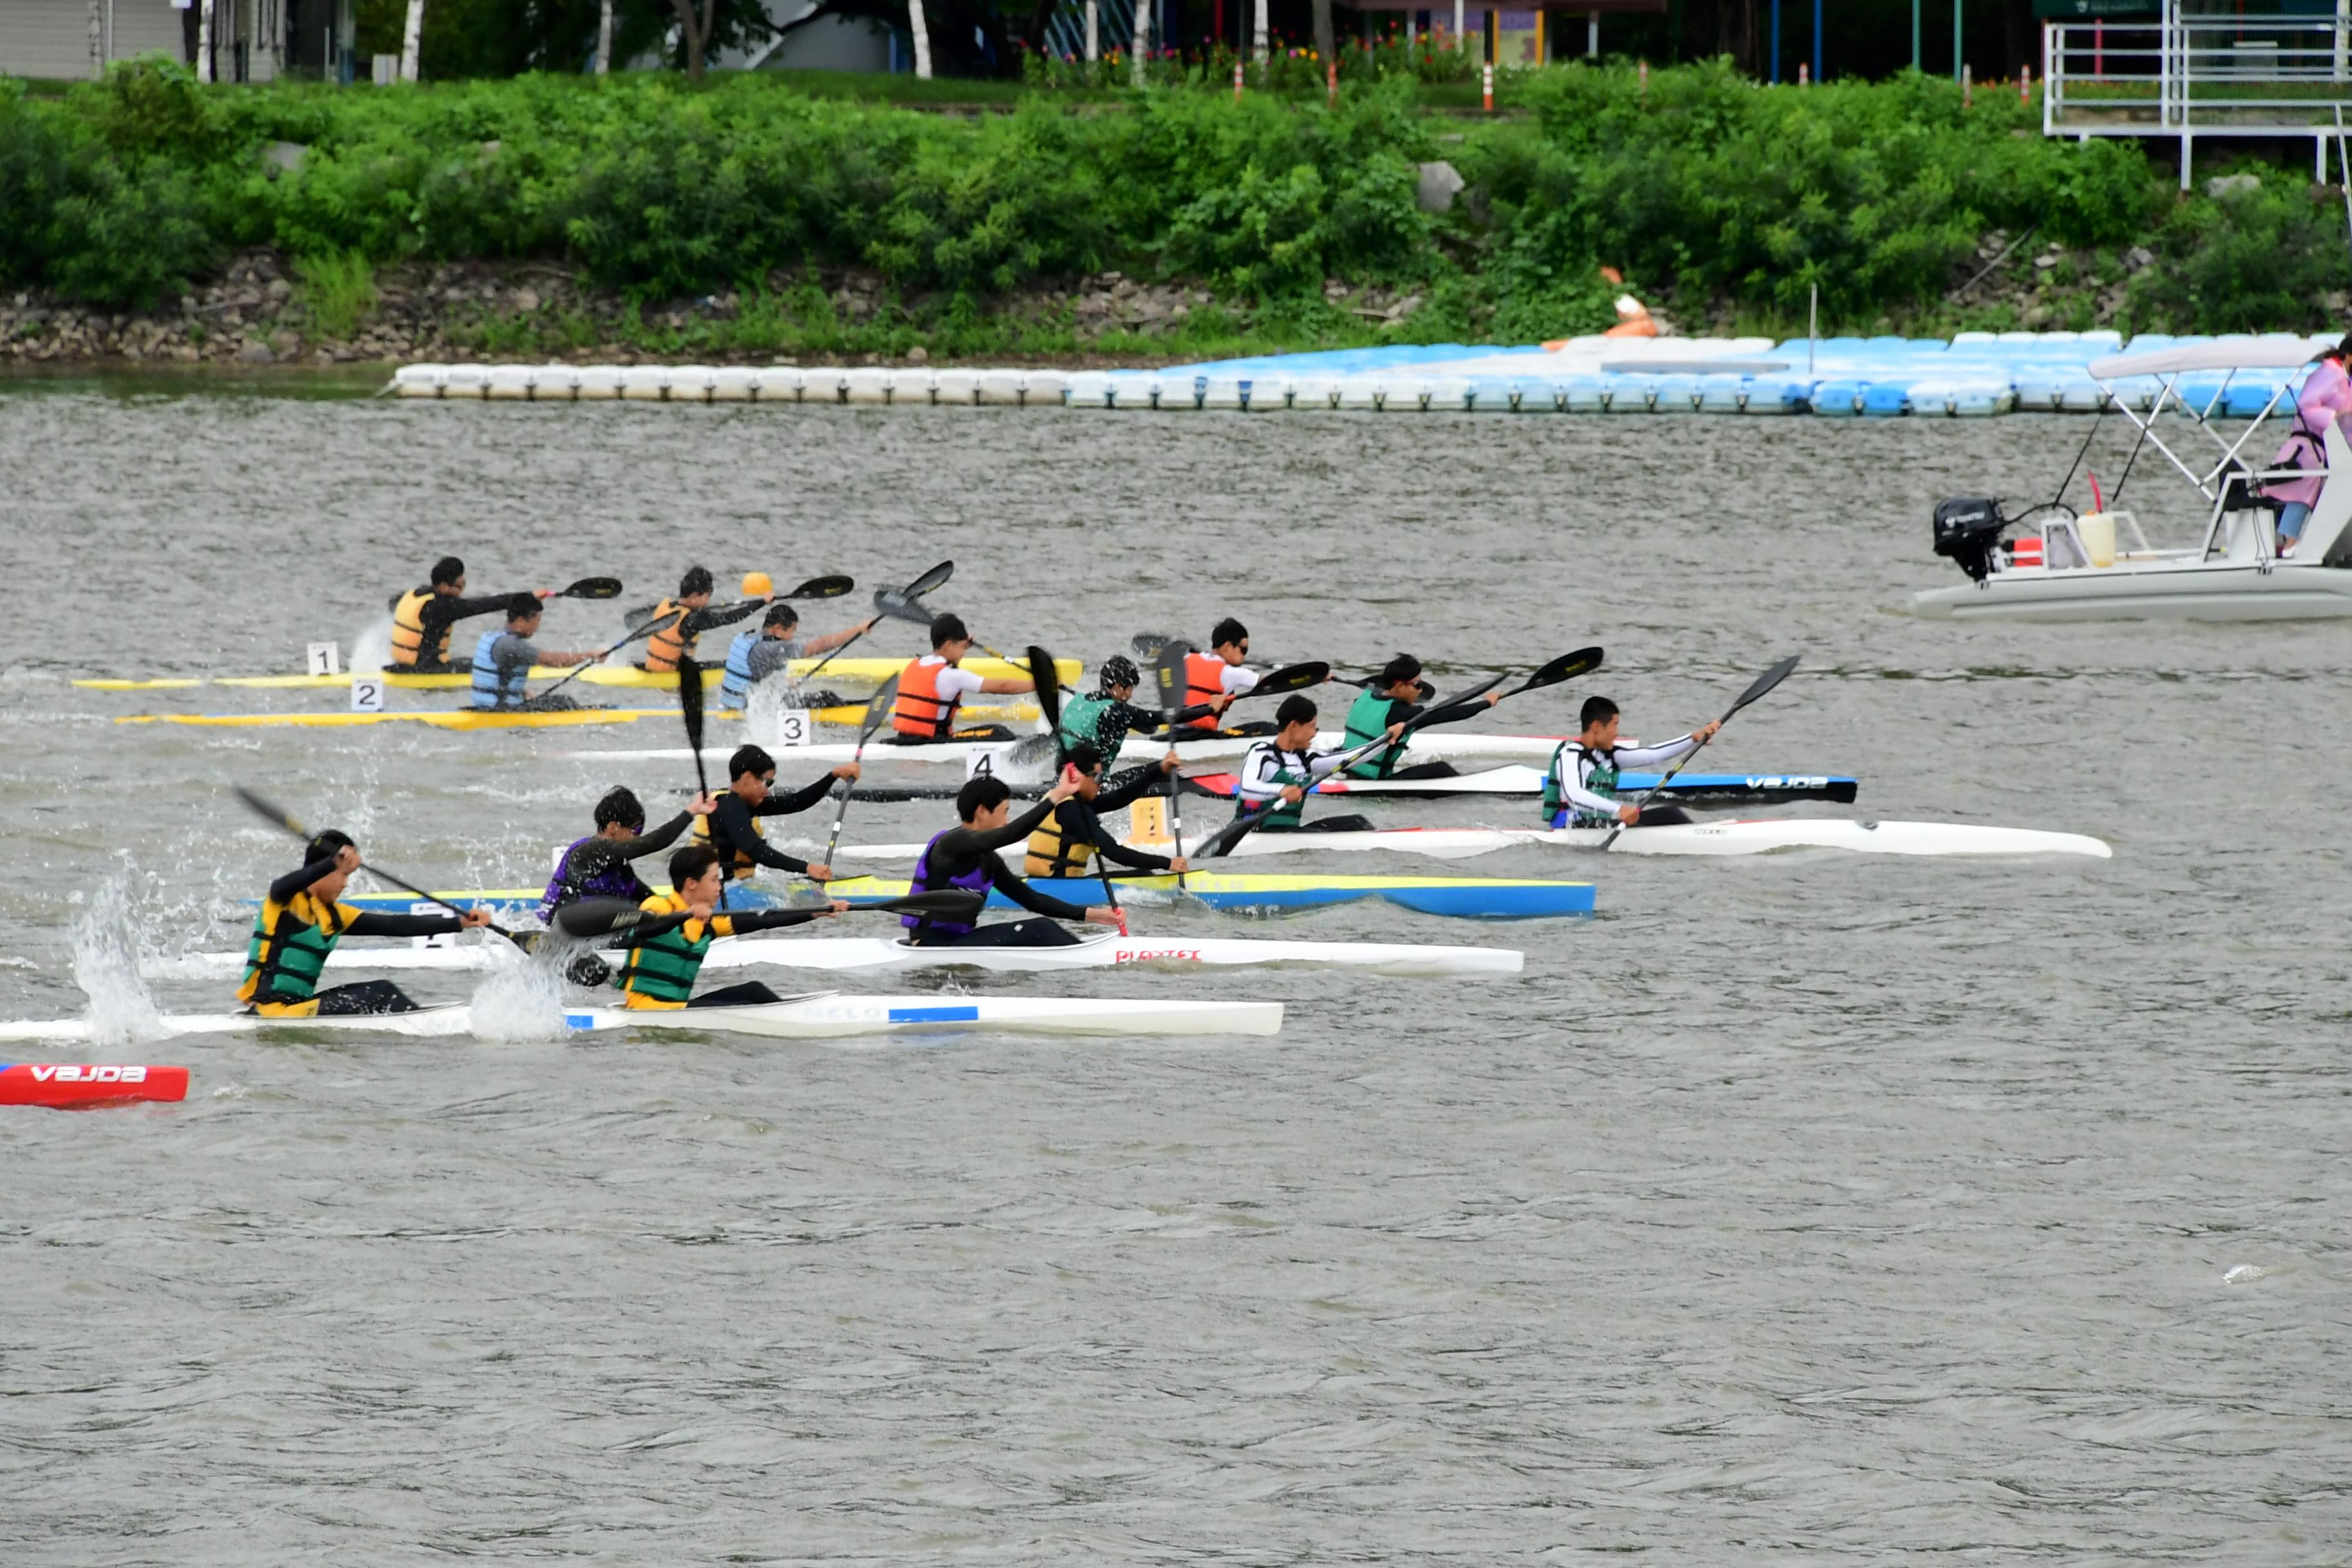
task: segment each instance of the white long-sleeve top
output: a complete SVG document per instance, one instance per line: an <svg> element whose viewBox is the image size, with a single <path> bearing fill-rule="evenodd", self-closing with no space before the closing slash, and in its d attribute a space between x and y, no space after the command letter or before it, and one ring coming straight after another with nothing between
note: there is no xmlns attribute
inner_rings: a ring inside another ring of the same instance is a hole
<svg viewBox="0 0 2352 1568"><path fill-rule="evenodd" d="M1555 752L1551 770L1554 790L1563 805L1575 816L1614 819L1622 802L1593 786L1593 774L1603 774L1603 788L1613 788L1616 777L1625 772L1646 771L1668 765L1696 750L1700 742L1691 734L1675 740L1652 745L1622 745L1607 748L1589 748L1577 739L1565 742Z"/></svg>

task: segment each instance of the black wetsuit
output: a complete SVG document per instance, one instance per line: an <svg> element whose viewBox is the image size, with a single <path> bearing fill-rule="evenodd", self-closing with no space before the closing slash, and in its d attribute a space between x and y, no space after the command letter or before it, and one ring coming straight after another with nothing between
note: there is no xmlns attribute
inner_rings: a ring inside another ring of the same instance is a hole
<svg viewBox="0 0 2352 1568"><path fill-rule="evenodd" d="M470 657L444 661L432 656L450 638L455 622L494 612L504 613L515 596L510 593L487 595L455 596L436 594L423 601L417 611L422 632L418 658L415 666L400 667L422 673L467 672L471 668ZM403 595L395 595L390 603L396 607Z"/></svg>
<svg viewBox="0 0 2352 1568"><path fill-rule="evenodd" d="M776 850L768 845L753 825L753 817L790 815L807 810L826 796L835 780L827 773L791 794L772 793L756 808L730 790L718 795L718 808L709 820L711 847L719 851L730 879L752 874L742 867L742 860L798 875L806 873L809 863Z"/></svg>
<svg viewBox="0 0 2352 1568"><path fill-rule="evenodd" d="M969 879L975 870L984 870L990 886L1015 903L1048 919L1001 922L963 931L942 931L931 921L919 921L910 931L908 941L924 946L1036 946L1074 944L1078 939L1055 921L1084 921L1087 909L1034 889L1005 866L997 850L1023 840L1041 824L1055 803L1043 801L999 828L982 830L961 825L939 836L928 847L924 859L925 875L917 891L947 889L959 878Z"/></svg>

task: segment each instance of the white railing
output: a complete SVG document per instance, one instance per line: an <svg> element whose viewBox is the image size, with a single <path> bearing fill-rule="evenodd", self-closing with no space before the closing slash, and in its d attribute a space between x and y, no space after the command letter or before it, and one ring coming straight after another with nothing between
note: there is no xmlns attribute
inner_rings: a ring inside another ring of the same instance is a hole
<svg viewBox="0 0 2352 1568"><path fill-rule="evenodd" d="M2045 24L2043 38L2043 120L2045 135L2178 137L2182 142L2181 181L2188 187L2193 141L2200 136L2312 136L2316 143L2317 175L2326 181L2328 143L2341 137L2352 107L2352 17L2340 0L2336 14L2183 15L2178 0L2166 0L2161 17Z"/></svg>

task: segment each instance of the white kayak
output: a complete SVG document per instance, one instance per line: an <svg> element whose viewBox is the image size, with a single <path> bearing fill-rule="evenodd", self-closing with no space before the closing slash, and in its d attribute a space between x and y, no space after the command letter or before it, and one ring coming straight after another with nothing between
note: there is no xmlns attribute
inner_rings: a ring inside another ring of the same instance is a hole
<svg viewBox="0 0 2352 1568"><path fill-rule="evenodd" d="M1564 737L1425 731L1413 736L1399 766L1442 761L1526 762L1547 766ZM903 745L877 741L865 748L864 763L902 763L950 764L970 768L1029 742L1032 751L1041 751L1042 734L1008 741L966 742L950 741ZM1258 738L1203 732L1199 740L1185 738L1179 742L1180 755L1187 763L1239 760ZM691 763L695 752L688 747L624 749L581 749L567 753L571 758L593 762ZM858 759L855 742L830 741L782 749L782 759L833 765ZM1155 763L1164 756L1168 742L1129 734L1123 742L1117 765L1127 766ZM1327 731L1318 732L1316 746L1324 750L1337 750L1346 742L1343 731ZM734 748L705 746L702 754L705 763L723 763Z"/></svg>
<svg viewBox="0 0 2352 1568"><path fill-rule="evenodd" d="M834 972L894 973L950 966L1024 973L1153 965L1173 968L1289 964L1348 967L1402 976L1520 973L1525 959L1518 950L1469 946L1259 940L1226 938L1132 938L1108 931L1059 947L919 947L887 938L818 938L768 936L722 938L711 943L704 969L769 965ZM361 970L478 971L510 967L525 960L503 941L457 945L369 948L340 945L327 959L329 968ZM239 972L247 961L241 952L194 953L142 966L152 978L202 979Z"/></svg>
<svg viewBox="0 0 2352 1568"><path fill-rule="evenodd" d="M1243 837L1230 853L1235 858L1311 852L1394 852L1448 858L1464 858L1520 846L1549 846L1624 854L1668 856L1743 856L1809 848L1919 857L2000 857L2064 855L2110 858L2112 847L2096 837L2063 832L1954 823L1793 818L1717 821L1626 829L1614 835L1605 826L1557 829L1449 828L1379 829L1348 833L1253 833ZM908 859L923 847L917 845L841 851L842 857L904 852ZM1161 855L1173 854L1170 841L1129 841L1132 847Z"/></svg>
<svg viewBox="0 0 2352 1568"><path fill-rule="evenodd" d="M753 1005L656 1011L611 1008L566 1008L562 1015L562 1030L574 1034L649 1029L814 1039L956 1031L1095 1036L1275 1035L1282 1024L1280 1003L916 995L864 996L821 993ZM436 1037L472 1035L472 1008L460 1004L395 1014L305 1018L264 1018L249 1015L166 1015L160 1020L167 1035L327 1031ZM0 1022L0 1042L87 1040L91 1031L84 1020Z"/></svg>

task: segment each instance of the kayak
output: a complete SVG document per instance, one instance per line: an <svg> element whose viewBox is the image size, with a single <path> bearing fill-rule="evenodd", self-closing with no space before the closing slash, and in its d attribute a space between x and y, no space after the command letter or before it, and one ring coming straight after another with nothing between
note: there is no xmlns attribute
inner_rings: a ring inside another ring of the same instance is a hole
<svg viewBox="0 0 2352 1568"><path fill-rule="evenodd" d="M349 687L354 672L319 675L299 674L138 679L89 678L73 680L76 688L106 690L180 689L207 685L270 689L325 689ZM793 660L785 667L788 678L798 679L814 671L822 662L824 676L845 684L879 685L903 670L911 660L903 658L850 657L824 662L817 658ZM628 663L593 667L578 675L580 682L610 687L676 689L676 672L651 672ZM470 671L407 672L391 670L362 672L380 678L388 687L415 689L456 689L471 688ZM1028 677L1028 668L984 655L964 659L961 667L983 678ZM1081 660L1055 659L1057 675L1065 689L1075 689L1084 673ZM532 667L531 679L555 679L572 673L565 667ZM705 686L717 686L723 679L723 668L716 661L704 668Z"/></svg>
<svg viewBox="0 0 2352 1568"><path fill-rule="evenodd" d="M117 717L118 724L161 723L212 727L352 727L405 722L454 731L499 730L625 723L650 718L679 720L677 709L582 709L542 712L459 710L441 711L299 713L223 715L140 715Z"/></svg>
<svg viewBox="0 0 2352 1568"><path fill-rule="evenodd" d="M2099 838L2069 833L1967 824L1795 818L1739 820L1630 828L1614 835L1605 826L1560 829L1453 828L1380 829L1349 833L1253 832L1237 842L1228 858L1250 858L1297 853L1381 851L1459 859L1521 846L1548 846L1623 854L1670 856L1746 856L1807 847L1918 857L1986 857L2064 855L2111 858L2112 848ZM913 858L922 845L840 850L841 858ZM1129 839L1130 847L1153 853L1173 854L1170 841Z"/></svg>
<svg viewBox="0 0 2352 1568"><path fill-rule="evenodd" d="M1151 965L1187 969L1277 964L1338 966L1398 975L1445 975L1521 973L1525 957L1515 949L1364 942L1317 942L1210 937L1135 938L1107 932L1062 947L926 948L887 938L741 937L715 940L705 959L705 970L769 965L843 973L895 973L945 967L968 967L1003 973L1031 973ZM501 940L446 946L337 947L326 961L331 969L478 971L510 967L520 960L515 949ZM197 979L239 972L247 961L242 952L196 953L142 966L151 978Z"/></svg>
<svg viewBox="0 0 2352 1568"><path fill-rule="evenodd" d="M909 995L862 996L821 992L761 1005L673 1010L567 1007L561 1017L563 1030L576 1034L644 1029L812 1039L974 1030L1094 1036L1274 1035L1280 1029L1283 1009L1281 1003ZM471 1006L457 1004L402 1013L308 1018L265 1018L248 1014L163 1016L162 1025L170 1035L325 1031L443 1037L472 1034ZM0 1040L87 1039L90 1029L84 1020L0 1022Z"/></svg>
<svg viewBox="0 0 2352 1568"><path fill-rule="evenodd" d="M1185 878L1185 891L1211 908L1234 911L1296 910L1378 898L1423 913L1483 919L1513 919L1591 914L1595 894L1590 882L1519 879L1475 879L1402 876L1261 875L1196 871ZM496 910L534 910L543 896L543 888L436 891L433 897L462 909L479 904ZM824 887L829 895L860 906L903 896L910 890L908 881L860 877L838 879ZM1171 902L1178 896L1178 879L1173 874L1115 877L1121 901ZM805 905L813 900L814 884L796 883L797 893L779 896L740 882L728 885L728 899L739 908L749 910ZM1099 879L1030 879L1031 888L1083 906L1104 901ZM359 908L405 913L424 907L409 894L396 892L346 893L341 901ZM1017 910L1018 906L992 891L989 909Z"/></svg>
<svg viewBox="0 0 2352 1568"><path fill-rule="evenodd" d="M0 1064L0 1105L27 1105L63 1109L84 1109L138 1101L177 1102L185 1100L189 1075L186 1067L112 1064ZM56 1038L64 1037L51 1033L13 1037Z"/></svg>
<svg viewBox="0 0 2352 1568"><path fill-rule="evenodd" d="M1529 758L1547 764L1560 737L1444 734L1418 736L1410 744L1401 765L1409 766L1437 761ZM1037 737L1023 737L1013 741L943 742L905 744L878 741L866 749L865 759L958 765L970 769L982 758L992 758ZM1181 756L1189 763L1238 760L1259 737L1232 735L1204 731L1174 738ZM677 763L695 760L689 748L575 751L568 754L577 759L602 762ZM1124 742L1115 765L1127 766L1156 763L1165 755L1171 740L1129 734ZM835 763L856 760L858 748L846 742L819 743L795 750L811 761ZM1318 735L1318 747L1334 749L1345 740L1339 732L1322 732ZM716 753L706 747L706 760ZM862 719L863 708L852 710Z"/></svg>
<svg viewBox="0 0 2352 1568"><path fill-rule="evenodd" d="M1659 792L1660 801L1683 805L1709 803L1775 805L1807 799L1852 803L1859 787L1853 778L1837 775L1685 773L1675 777ZM1416 798L1465 795L1540 796L1545 771L1533 766L1507 766L1472 773L1421 779L1328 779L1314 788L1318 795ZM1238 785L1237 774L1187 774L1186 788L1195 793L1232 799ZM1621 775L1617 786L1626 792L1657 790L1661 775L1628 773Z"/></svg>

